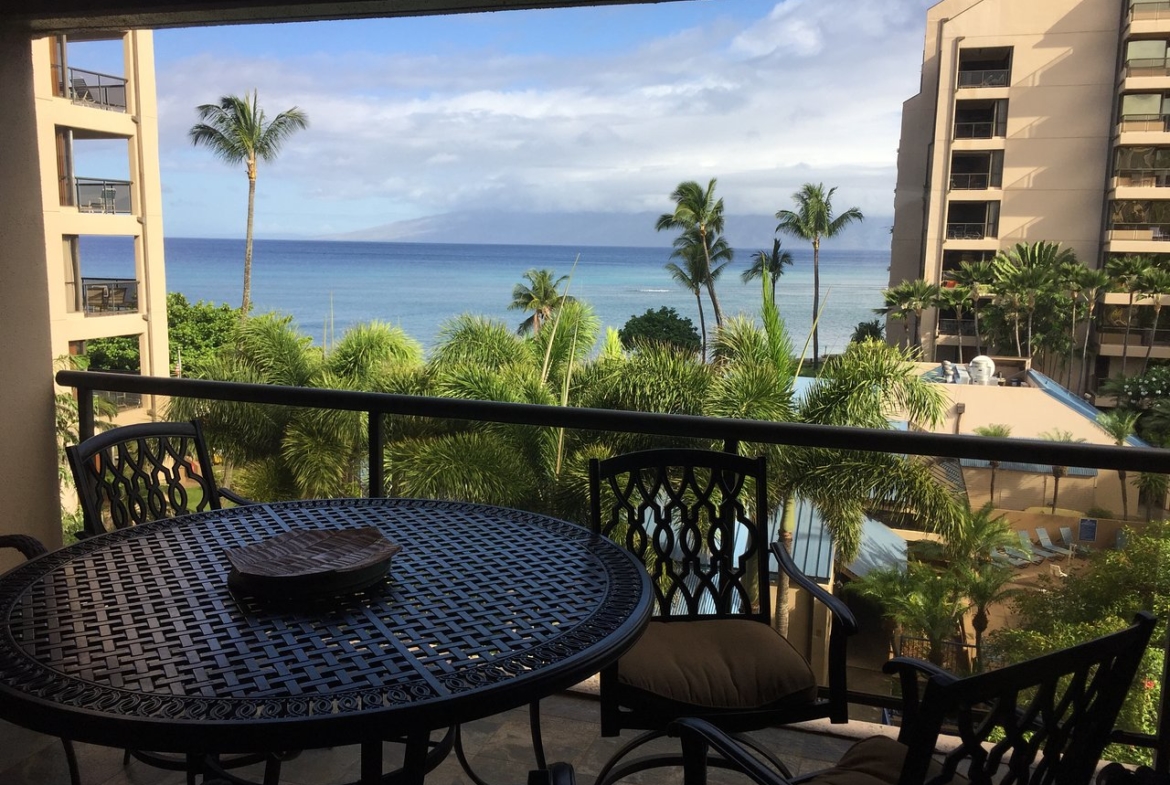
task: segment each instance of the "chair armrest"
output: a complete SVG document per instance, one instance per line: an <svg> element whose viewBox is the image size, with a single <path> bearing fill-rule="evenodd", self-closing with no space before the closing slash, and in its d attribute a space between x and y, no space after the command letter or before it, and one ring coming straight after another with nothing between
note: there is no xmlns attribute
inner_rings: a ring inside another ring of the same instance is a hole
<svg viewBox="0 0 1170 785"><path fill-rule="evenodd" d="M229 489L220 487L219 490L219 494L222 498L227 500L238 506L246 506L255 504L255 502L239 495Z"/></svg>
<svg viewBox="0 0 1170 785"><path fill-rule="evenodd" d="M787 575L790 581L809 592L815 599L827 607L833 618L833 634L840 628L845 635L853 635L859 630L855 615L841 599L828 592L821 586L809 578L799 569L782 543L774 542L771 547L780 567Z"/></svg>
<svg viewBox="0 0 1170 785"><path fill-rule="evenodd" d="M0 535L0 548L12 548L20 552L26 559L30 560L47 552L45 546L36 538L30 535L16 534L10 534L6 535Z"/></svg>
<svg viewBox="0 0 1170 785"><path fill-rule="evenodd" d="M684 718L672 722L668 728L669 734L681 738L684 761L684 785L705 782L707 751L712 748L731 765L732 769L744 774L759 785L790 785L790 781L777 772L766 766L731 737L707 721L695 718Z"/></svg>
<svg viewBox="0 0 1170 785"><path fill-rule="evenodd" d="M886 662L881 669L887 674L896 674L900 677L903 718L903 728L910 727L916 722L923 697L923 692L920 688L920 681L936 679L944 683L956 682L959 678L940 667L925 661L909 657L896 657Z"/></svg>

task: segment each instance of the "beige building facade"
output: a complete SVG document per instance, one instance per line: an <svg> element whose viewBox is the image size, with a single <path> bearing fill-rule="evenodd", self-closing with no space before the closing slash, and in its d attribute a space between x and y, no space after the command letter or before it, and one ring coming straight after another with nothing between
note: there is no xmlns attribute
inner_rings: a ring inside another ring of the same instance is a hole
<svg viewBox="0 0 1170 785"><path fill-rule="evenodd" d="M1170 250L1170 178L1170 14L1163 3L1128 0L944 0L928 10L920 93L904 103L892 244L891 285L918 278L943 286L964 261L988 260L1019 243L1055 242L1073 250L1082 264L1098 270L1115 254L1137 254L1156 259ZM1116 292L1105 295L1099 330L1090 338L1090 383L1121 372L1121 354L1129 354L1128 373L1141 370L1133 358L1170 359L1170 336L1153 325L1131 331L1127 353L1118 321L1124 323L1130 297ZM968 336L959 358L959 335L973 336L971 315L933 310L922 319L920 339L928 357L966 361L974 354L974 341ZM1154 299L1138 296L1133 324L1149 323ZM907 324L890 322L890 339L906 339Z"/></svg>

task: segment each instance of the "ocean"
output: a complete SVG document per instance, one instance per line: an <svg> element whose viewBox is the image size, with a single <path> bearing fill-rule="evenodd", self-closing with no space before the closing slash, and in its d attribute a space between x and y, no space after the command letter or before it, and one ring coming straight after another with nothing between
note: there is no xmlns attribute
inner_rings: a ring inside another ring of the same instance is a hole
<svg viewBox="0 0 1170 785"><path fill-rule="evenodd" d="M299 328L320 344L329 319L338 338L352 324L377 320L398 326L429 349L445 319L464 313L487 316L517 327L528 315L507 309L513 288L528 269L549 268L558 276L572 274L567 293L591 304L605 326L619 328L632 316L667 305L699 326L695 297L673 281L664 266L670 259L670 248L646 248L260 240L254 246L252 296L255 312L277 311L292 316ZM842 351L858 322L875 319L873 309L881 306L881 290L888 285L889 249L873 251L837 251L830 246L821 250L821 291L824 310L820 325L821 353ZM183 293L192 303L201 300L240 306L244 240L167 238L164 242L168 291ZM811 248L785 243L796 259L777 286L777 303L798 352L810 331L812 302ZM85 236L81 241L82 277L134 277L131 238ZM736 250L735 259L715 284L724 314L758 316L761 295L759 280L744 285L739 275L751 265L752 250ZM710 327L715 319L706 300L703 307Z"/></svg>

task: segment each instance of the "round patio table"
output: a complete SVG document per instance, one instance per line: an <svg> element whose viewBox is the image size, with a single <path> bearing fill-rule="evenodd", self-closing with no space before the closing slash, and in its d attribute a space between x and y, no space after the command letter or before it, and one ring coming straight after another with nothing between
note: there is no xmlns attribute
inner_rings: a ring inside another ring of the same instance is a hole
<svg viewBox="0 0 1170 785"><path fill-rule="evenodd" d="M149 523L79 542L21 565L0 578L0 717L41 732L97 744L198 755L362 744L362 783L381 779L381 740L407 735L407 781L422 781L420 755L430 731L498 713L566 688L617 659L633 644L650 617L648 572L625 551L581 527L542 515L486 505L407 499L344 499L255 504ZM227 549L258 542L281 532L308 529L337 530L371 525L400 546L387 579L348 596L273 604L229 591Z"/></svg>

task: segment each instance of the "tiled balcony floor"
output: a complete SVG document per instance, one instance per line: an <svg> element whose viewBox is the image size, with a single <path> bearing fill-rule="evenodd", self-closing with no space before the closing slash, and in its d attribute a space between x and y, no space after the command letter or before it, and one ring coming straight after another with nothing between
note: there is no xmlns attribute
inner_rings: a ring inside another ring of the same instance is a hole
<svg viewBox="0 0 1170 785"><path fill-rule="evenodd" d="M598 702L590 698L566 693L542 701L542 724L548 759L572 762L582 785L592 783L599 768L619 745L636 734L628 731L619 738L600 738ZM528 710L518 709L464 726L464 746L478 774L495 785L523 785L533 764L528 733ZM0 782L4 785L69 785L67 769L59 740L0 722ZM123 768L121 750L81 744L77 745L83 785L183 785L184 773L163 771L134 760ZM852 742L846 738L789 729L771 729L758 734L797 774L831 765ZM359 775L357 747L304 751L299 757L283 765L281 785L335 785L354 781ZM453 753L427 777L428 785L470 785L471 781L460 768ZM682 783L681 770L657 770L630 777L628 782ZM744 781L730 774L712 771L710 781L715 784ZM400 760L401 747L386 745L387 766ZM664 740L661 750L678 750L678 740ZM260 779L261 767L236 771Z"/></svg>

